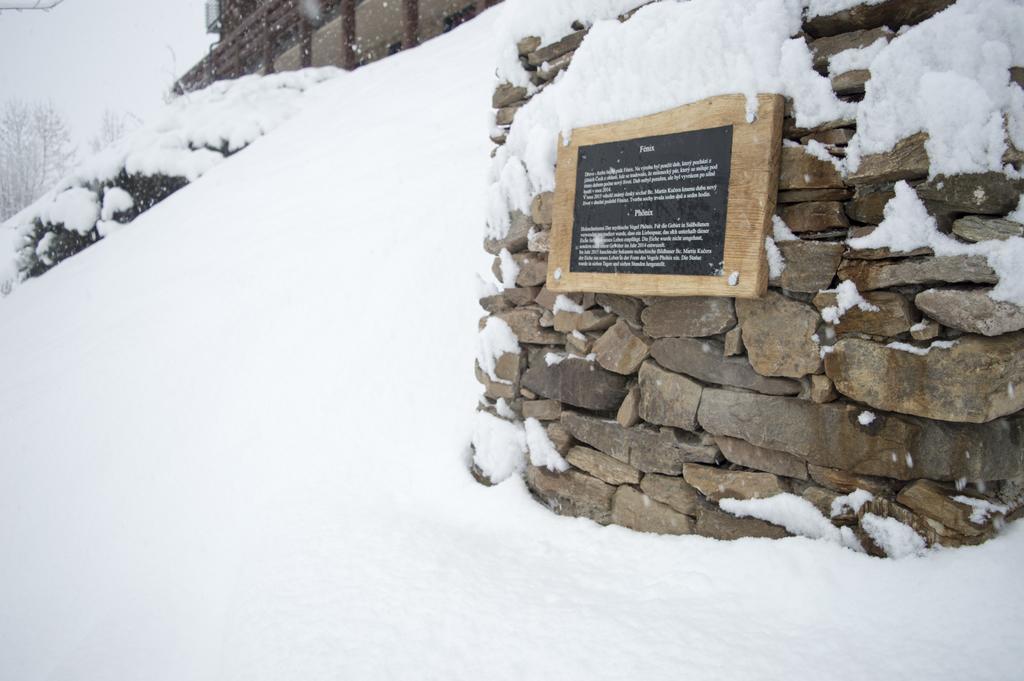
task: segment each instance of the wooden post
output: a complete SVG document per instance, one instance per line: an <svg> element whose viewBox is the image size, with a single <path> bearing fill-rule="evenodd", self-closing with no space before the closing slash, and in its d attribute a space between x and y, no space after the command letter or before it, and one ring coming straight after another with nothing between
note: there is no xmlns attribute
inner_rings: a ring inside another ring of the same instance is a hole
<svg viewBox="0 0 1024 681"><path fill-rule="evenodd" d="M356 32L356 0L341 0L340 5L341 28L342 42L342 68L349 70L355 70L357 63L355 52Z"/></svg>
<svg viewBox="0 0 1024 681"><path fill-rule="evenodd" d="M419 0L403 0L403 36L402 49L409 49L419 44Z"/></svg>

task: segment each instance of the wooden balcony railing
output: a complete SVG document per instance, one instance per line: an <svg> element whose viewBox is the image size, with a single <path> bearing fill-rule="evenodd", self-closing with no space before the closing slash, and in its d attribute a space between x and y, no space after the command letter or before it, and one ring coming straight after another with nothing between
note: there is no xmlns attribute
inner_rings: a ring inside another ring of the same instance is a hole
<svg viewBox="0 0 1024 681"><path fill-rule="evenodd" d="M175 85L175 92L182 93L202 88L217 80L234 78L253 73L273 73L276 59L296 44L300 45L300 67L312 66L313 36L320 23L341 16L341 63L335 64L350 71L359 65L356 49L356 6L363 0L323 0L319 23L307 17L300 7L301 0L265 0L257 8L211 48L210 53L179 79ZM398 0L403 3L402 20L402 49L414 46L419 42L419 20L420 0ZM472 0L477 13L501 0Z"/></svg>

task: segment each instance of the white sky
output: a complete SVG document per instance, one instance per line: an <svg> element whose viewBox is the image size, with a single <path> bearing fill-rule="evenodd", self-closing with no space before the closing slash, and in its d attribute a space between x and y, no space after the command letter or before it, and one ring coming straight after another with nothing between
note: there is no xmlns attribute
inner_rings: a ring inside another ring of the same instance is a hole
<svg viewBox="0 0 1024 681"><path fill-rule="evenodd" d="M28 100L52 100L68 121L81 158L88 150L87 141L97 132L104 109L128 112L145 120L163 105L163 96L177 76L185 72L205 54L212 39L205 34L204 0L67 0L51 11L0 11L0 102L13 98Z"/></svg>

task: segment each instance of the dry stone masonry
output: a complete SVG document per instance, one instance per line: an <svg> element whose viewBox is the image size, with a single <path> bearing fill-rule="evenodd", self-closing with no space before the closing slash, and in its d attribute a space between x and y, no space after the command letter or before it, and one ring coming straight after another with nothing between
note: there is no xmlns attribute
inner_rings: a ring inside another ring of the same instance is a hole
<svg viewBox="0 0 1024 681"><path fill-rule="evenodd" d="M986 295L999 278L982 255L936 256L928 247L902 252L851 248L846 240L873 232L901 180L912 185L941 230L966 244L1023 235L1024 225L1004 217L1017 206L1024 184L998 172L930 178L925 134L910 136L889 152L864 158L855 172L845 175L819 151L841 160L857 129L854 120L841 120L804 130L786 117L776 212L795 238L776 243L786 266L760 300L698 297L638 298L606 293L556 296L545 288L546 257L552 221L552 195L536 195L530 213L513 212L507 237L485 242L499 278L514 271L514 285L480 301L488 316L505 321L518 340L520 351L499 356L492 375L476 367L485 392L480 409L513 423L536 418L565 462L566 470L528 464L524 476L531 493L555 512L647 532L702 535L719 539L789 536L785 527L728 512L720 502L794 495L808 501L838 528L848 528L870 554L885 555L864 527L864 517L893 519L912 529L926 544L953 547L981 543L1024 512L1024 309ZM827 76L829 58L847 49L866 47L948 7L952 0L886 0L807 20L802 28L817 70ZM548 45L530 36L517 44L520 58L539 94L571 62L587 31L579 23L578 30ZM528 98L527 89L504 83L493 94L497 125L492 142L503 145L509 125ZM859 101L872 73L863 69L831 78L834 91L845 101ZM854 283L863 303L836 316L843 281ZM1011 149L1006 160L1020 170L1021 155Z"/></svg>

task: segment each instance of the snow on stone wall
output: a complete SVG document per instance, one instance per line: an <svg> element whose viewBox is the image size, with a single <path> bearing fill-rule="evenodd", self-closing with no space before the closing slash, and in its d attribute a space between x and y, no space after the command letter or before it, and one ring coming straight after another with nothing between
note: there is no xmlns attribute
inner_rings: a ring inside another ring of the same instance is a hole
<svg viewBox="0 0 1024 681"><path fill-rule="evenodd" d="M495 256L496 293L480 300L489 317L503 320L518 339L519 350L489 359L476 373L485 390L480 409L512 423L537 420L569 467L561 471L518 459L503 472L522 470L532 494L555 511L645 531L730 538L800 533L880 555L906 555L934 545L957 546L982 542L1021 512L1024 461L1024 226L1020 219L1024 61L1020 44L1024 7L1009 0L752 0L568 3L542 13L528 0L508 0L493 102L495 152L485 249ZM587 293L557 296L545 287L557 137L578 126L642 115L717 94L779 92L787 97L773 252L777 256L769 291L762 299L646 298ZM494 471L495 451L476 451L477 461ZM982 502L1002 510L983 517L972 511Z"/></svg>

